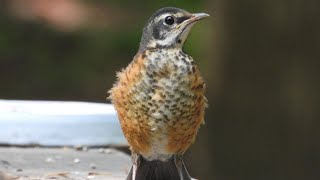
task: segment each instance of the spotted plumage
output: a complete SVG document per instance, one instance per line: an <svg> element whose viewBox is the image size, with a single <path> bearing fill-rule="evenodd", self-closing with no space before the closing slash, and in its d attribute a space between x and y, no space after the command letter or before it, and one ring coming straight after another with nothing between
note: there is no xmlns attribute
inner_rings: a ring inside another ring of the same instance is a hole
<svg viewBox="0 0 320 180"><path fill-rule="evenodd" d="M187 172L184 168L182 160L173 156L180 157L190 146L194 141L196 135L199 128L200 124L204 122L204 110L206 106L206 100L204 96L205 85L197 66L191 57L183 52L181 48L193 24L196 20L207 16L202 14L202 16L188 13L187 11L175 8L164 8L156 12L150 19L144 29L139 51L136 55L131 63L123 70L117 74L118 79L114 86L110 91L110 97L114 105L118 115L123 132L131 148L133 155L135 168L128 179L133 179L140 180L140 174L156 174L157 171L148 169L148 172L139 172L139 158L135 158L141 156L145 161L154 162L169 162L173 157L177 170L176 175L180 180L187 179ZM150 178L144 179L162 179L166 176L157 174ZM172 19L176 26L172 27ZM167 16L171 16L169 21Z"/></svg>

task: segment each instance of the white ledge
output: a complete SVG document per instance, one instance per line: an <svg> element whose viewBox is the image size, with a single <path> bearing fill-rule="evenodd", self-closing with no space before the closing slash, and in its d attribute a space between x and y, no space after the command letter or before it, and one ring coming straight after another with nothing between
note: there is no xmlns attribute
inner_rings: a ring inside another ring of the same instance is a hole
<svg viewBox="0 0 320 180"><path fill-rule="evenodd" d="M116 114L115 110L111 104L97 103L85 102L63 101L32 101L12 100L0 100L0 113L6 113L13 112L34 114L45 115L86 115L109 114L113 115Z"/></svg>
<svg viewBox="0 0 320 180"><path fill-rule="evenodd" d="M10 100L0 100L0 144L15 144L20 145L37 144L47 146L67 146L80 145L93 146L116 145L121 146L127 144L125 138L123 137L117 117L116 112L111 104L100 103L78 102L54 101L32 101Z"/></svg>

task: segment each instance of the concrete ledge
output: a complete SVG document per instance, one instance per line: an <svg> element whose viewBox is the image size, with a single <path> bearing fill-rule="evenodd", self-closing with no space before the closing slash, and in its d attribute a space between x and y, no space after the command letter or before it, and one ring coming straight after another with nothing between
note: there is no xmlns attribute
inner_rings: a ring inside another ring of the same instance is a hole
<svg viewBox="0 0 320 180"><path fill-rule="evenodd" d="M22 180L24 179L29 180L33 179L42 180L53 180L51 179L60 180L86 180L90 179L99 180L123 180L130 169L131 164L131 160L128 155L113 149L88 149L77 150L69 148L6 148L0 147L0 180L10 180L17 179Z"/></svg>

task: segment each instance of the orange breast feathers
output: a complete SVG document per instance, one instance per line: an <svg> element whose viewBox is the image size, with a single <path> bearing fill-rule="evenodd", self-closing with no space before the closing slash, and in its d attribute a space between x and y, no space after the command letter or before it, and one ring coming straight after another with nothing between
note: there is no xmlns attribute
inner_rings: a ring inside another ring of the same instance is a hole
<svg viewBox="0 0 320 180"><path fill-rule="evenodd" d="M110 98L118 114L122 130L132 150L144 154L149 152L150 146L150 129L147 120L147 109L145 109L132 97L136 93L140 93L138 89L135 89L135 84L140 81L145 73L145 64L144 66L145 59L143 55L136 55L133 60L128 66L128 67L117 74L118 80L110 91Z"/></svg>
<svg viewBox="0 0 320 180"><path fill-rule="evenodd" d="M182 52L178 51L167 52L165 55L158 52L147 52L144 53L149 57L153 57L153 59L147 59L145 55L136 55L134 59L127 68L118 74L118 80L115 85L111 90L111 99L117 111L121 126L124 134L132 150L140 154L146 155L154 153L183 154L190 146L193 143L198 130L204 118L204 110L206 106L206 100L204 96L204 82L197 67L193 62L192 58L182 54L180 59L175 58Z"/></svg>
<svg viewBox="0 0 320 180"><path fill-rule="evenodd" d="M169 138L167 147L168 151L177 154L183 154L194 142L199 129L200 125L204 123L204 117L205 109L207 106L207 100L204 95L205 86L204 82L196 65L194 63L193 68L193 73L188 77L191 82L191 89L194 94L192 99L193 103L189 104L180 110L184 113L175 121L176 123L168 127L168 134Z"/></svg>

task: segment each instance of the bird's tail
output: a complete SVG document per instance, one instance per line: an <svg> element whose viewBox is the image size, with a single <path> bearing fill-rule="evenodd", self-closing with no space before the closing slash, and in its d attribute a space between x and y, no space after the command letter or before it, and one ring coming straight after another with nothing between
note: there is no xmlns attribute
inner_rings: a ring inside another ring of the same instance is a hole
<svg viewBox="0 0 320 180"><path fill-rule="evenodd" d="M173 157L166 161L165 162L157 160L152 161L148 161L144 159L144 158L140 156L139 159L139 163L134 167L135 165L132 167L126 180L192 180L192 178L190 177L188 172L182 159L182 158Z"/></svg>

